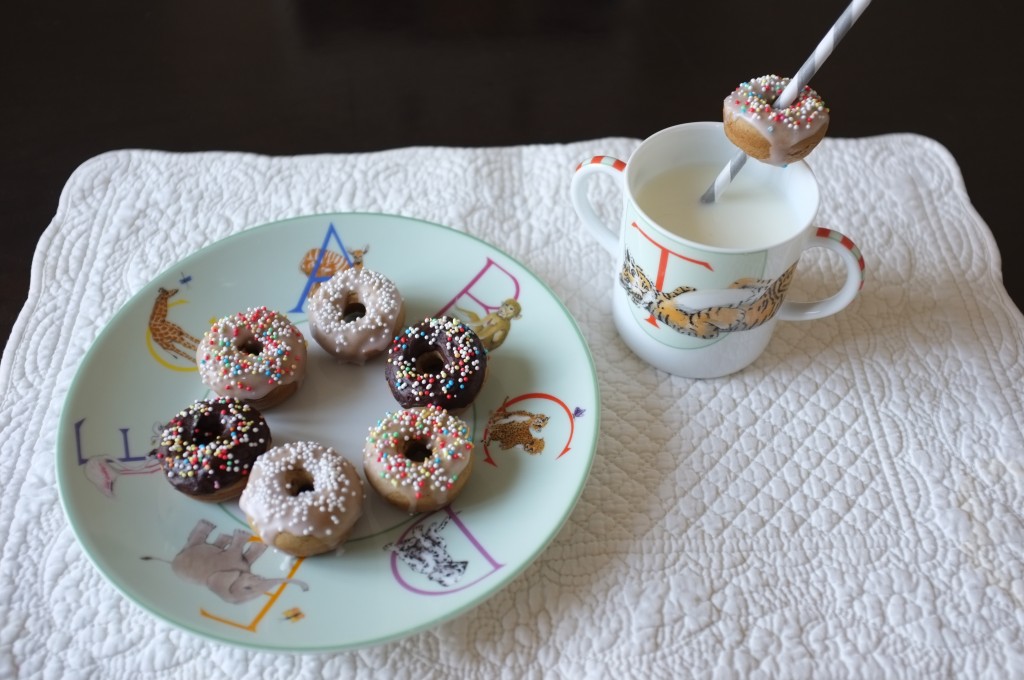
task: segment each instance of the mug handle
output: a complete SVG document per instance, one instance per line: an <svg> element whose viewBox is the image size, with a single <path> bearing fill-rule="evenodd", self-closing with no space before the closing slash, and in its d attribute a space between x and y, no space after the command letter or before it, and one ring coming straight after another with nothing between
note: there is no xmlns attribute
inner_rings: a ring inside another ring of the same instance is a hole
<svg viewBox="0 0 1024 680"><path fill-rule="evenodd" d="M619 183L620 189L625 190L624 179L625 162L610 156L596 156L580 163L577 167L570 186L570 198L578 215L593 237L612 255L618 254L618 228L604 222L595 211L587 195L587 188L590 179L596 174L606 174L612 177Z"/></svg>
<svg viewBox="0 0 1024 680"><path fill-rule="evenodd" d="M822 227L818 227L806 246L808 248L820 247L829 249L839 254L847 268L847 279L839 292L823 300L808 302L797 302L785 301L780 307L777 315L780 320L809 320L821 318L837 313L852 302L863 286L864 278L864 260L858 247L848 237L837 231Z"/></svg>

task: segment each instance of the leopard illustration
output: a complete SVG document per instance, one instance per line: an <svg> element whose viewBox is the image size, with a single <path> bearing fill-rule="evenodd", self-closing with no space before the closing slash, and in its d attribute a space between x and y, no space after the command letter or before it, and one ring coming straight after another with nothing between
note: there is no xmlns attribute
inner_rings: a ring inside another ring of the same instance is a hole
<svg viewBox="0 0 1024 680"><path fill-rule="evenodd" d="M659 290L627 250L619 277L619 281L634 304L647 311L657 320L681 333L704 339L716 338L720 333L749 330L763 324L773 317L781 305L791 282L796 268L795 263L776 280L746 278L735 281L729 286L730 290L750 292L744 301L730 305L719 305L698 309L689 309L677 303L676 298L683 294L695 291L693 287L681 286L667 293Z"/></svg>
<svg viewBox="0 0 1024 680"><path fill-rule="evenodd" d="M507 450L518 446L531 455L538 455L543 452L545 445L543 437L537 436L549 421L549 416L524 410L507 411L504 403L490 416L484 438L484 444L488 445L493 441L497 441L503 450Z"/></svg>

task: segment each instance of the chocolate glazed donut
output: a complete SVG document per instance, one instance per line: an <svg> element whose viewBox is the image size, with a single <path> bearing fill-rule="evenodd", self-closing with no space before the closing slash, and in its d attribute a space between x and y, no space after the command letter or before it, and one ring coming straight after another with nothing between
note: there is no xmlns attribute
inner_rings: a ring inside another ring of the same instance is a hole
<svg viewBox="0 0 1024 680"><path fill-rule="evenodd" d="M270 429L257 409L235 398L220 397L207 400L199 400L177 414L163 429L158 446L151 454L158 459L168 480L174 488L185 494L205 501L220 502L234 498L240 495L247 481L250 470L257 457L266 451L271 443Z"/></svg>
<svg viewBox="0 0 1024 680"><path fill-rule="evenodd" d="M471 404L484 384L487 370L487 353L476 333L459 319L443 316L427 318L415 325L408 327L393 339L385 369L385 376L394 397L403 408L434 405L452 412L461 411Z"/></svg>

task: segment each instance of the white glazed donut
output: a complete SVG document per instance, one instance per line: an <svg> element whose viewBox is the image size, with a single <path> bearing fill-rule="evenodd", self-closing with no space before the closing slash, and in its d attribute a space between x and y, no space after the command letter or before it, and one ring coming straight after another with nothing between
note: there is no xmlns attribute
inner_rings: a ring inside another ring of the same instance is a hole
<svg viewBox="0 0 1024 680"><path fill-rule="evenodd" d="M309 300L308 309L311 335L321 347L339 359L358 364L380 354L389 347L394 335L404 322L405 314L404 302L395 284L382 274L363 268L350 268L336 274L323 284Z"/></svg>
<svg viewBox="0 0 1024 680"><path fill-rule="evenodd" d="M234 397L262 410L278 404L296 391L305 375L307 348L305 339L301 333L284 315L261 306L221 318L206 332L197 349L197 364L202 382L220 396Z"/></svg>
<svg viewBox="0 0 1024 680"><path fill-rule="evenodd" d="M396 507L411 513L432 511L450 504L461 491L472 472L472 444L469 440L468 427L461 419L436 406L412 408L388 414L369 430L364 449L364 472L368 482L383 498Z"/></svg>
<svg viewBox="0 0 1024 680"><path fill-rule="evenodd" d="M789 107L777 110L772 106L791 80L773 75L766 75L740 84L723 102L723 119L725 134L738 147L751 157L772 165L785 165L800 160L812 151L825 135L829 122L829 110L815 91L806 85Z"/></svg>
<svg viewBox="0 0 1024 680"><path fill-rule="evenodd" d="M304 557L327 552L336 548L347 538L362 513L364 496L363 484L354 465L332 448L314 442L304 441L275 447L257 459L239 503L252 529L264 542L292 555Z"/></svg>

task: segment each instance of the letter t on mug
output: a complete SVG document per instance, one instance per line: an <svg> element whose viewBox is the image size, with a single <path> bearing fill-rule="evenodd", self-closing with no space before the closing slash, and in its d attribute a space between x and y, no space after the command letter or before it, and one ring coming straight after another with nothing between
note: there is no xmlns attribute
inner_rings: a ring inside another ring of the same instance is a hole
<svg viewBox="0 0 1024 680"><path fill-rule="evenodd" d="M700 197L737 151L716 122L694 122L665 129L644 140L626 163L608 156L598 156L580 164L571 182L571 200L585 228L617 259L612 303L614 323L626 344L643 360L668 373L691 378L717 378L743 369L757 359L766 348L778 320L813 320L839 312L854 300L863 284L863 257L850 239L837 232L812 225L819 206L819 188L811 171L803 161L780 167L748 162L716 203L701 203ZM812 302L793 302L785 299L802 251L816 247L831 249L841 257L848 273L841 289L830 298ZM606 224L597 214L587 196L587 183L596 174L612 175L622 189L625 204L619 226Z"/></svg>

